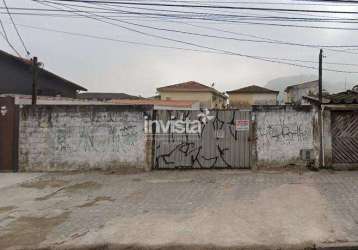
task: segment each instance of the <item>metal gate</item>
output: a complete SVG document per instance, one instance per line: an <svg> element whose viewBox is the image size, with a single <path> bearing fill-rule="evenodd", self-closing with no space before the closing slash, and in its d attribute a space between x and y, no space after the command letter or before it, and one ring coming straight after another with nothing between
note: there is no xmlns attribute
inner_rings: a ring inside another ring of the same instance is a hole
<svg viewBox="0 0 358 250"><path fill-rule="evenodd" d="M11 97L0 97L0 171L15 171L17 167L17 145L18 129L17 122L18 114L15 107L14 103L14 99Z"/></svg>
<svg viewBox="0 0 358 250"><path fill-rule="evenodd" d="M251 144L250 140L251 120L251 111L223 110L179 111L157 110L154 114L155 122L150 125L154 132L155 148L154 169L188 168L250 168L251 156Z"/></svg>
<svg viewBox="0 0 358 250"><path fill-rule="evenodd" d="M358 111L333 111L332 114L332 137L333 159L333 163L350 164L358 164Z"/></svg>

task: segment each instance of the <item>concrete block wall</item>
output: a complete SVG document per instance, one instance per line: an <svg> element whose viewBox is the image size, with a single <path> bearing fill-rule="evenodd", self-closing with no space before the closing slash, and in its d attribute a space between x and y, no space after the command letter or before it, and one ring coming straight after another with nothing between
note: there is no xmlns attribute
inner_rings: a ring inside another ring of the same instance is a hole
<svg viewBox="0 0 358 250"><path fill-rule="evenodd" d="M331 122L332 124L331 115L331 110L325 110L322 112L323 126L323 132L322 130L323 136L323 166L327 168L328 167L332 167L333 165L333 154L332 143L332 139Z"/></svg>
<svg viewBox="0 0 358 250"><path fill-rule="evenodd" d="M153 107L147 106L98 106L94 105L88 106L79 105L57 106L39 106L34 107L26 106L20 109L19 130L19 171L69 171L73 170L114 169L129 167L150 169L151 156L148 152L148 145L144 131L144 119L145 113L150 112Z"/></svg>
<svg viewBox="0 0 358 250"><path fill-rule="evenodd" d="M314 127L315 121L314 119L315 113L311 106L283 106L254 106L253 113L255 126L254 127L255 149L256 149L254 153L255 165L259 167L278 167L290 164L305 164L305 162L301 161L300 152L303 149L309 149L313 150L313 154L316 162L318 161L317 154L315 154L314 141Z"/></svg>

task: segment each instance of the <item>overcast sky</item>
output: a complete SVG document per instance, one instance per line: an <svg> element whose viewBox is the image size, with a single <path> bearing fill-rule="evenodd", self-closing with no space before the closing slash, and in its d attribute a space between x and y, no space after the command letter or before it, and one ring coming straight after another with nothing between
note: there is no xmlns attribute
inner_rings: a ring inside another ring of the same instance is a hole
<svg viewBox="0 0 358 250"><path fill-rule="evenodd" d="M21 34L32 56L38 56L45 68L85 87L90 91L113 92L123 92L136 95L150 96L155 94L155 88L162 86L192 80L208 84L215 83L216 88L222 91L238 88L250 84L265 85L269 80L279 77L302 74L318 74L315 70L259 61L239 56L227 55L130 45L122 43L41 31L18 25ZM358 31L346 30L311 29L302 28L263 26L244 24L225 24L216 22L183 20L184 24L137 19L130 19L131 22L159 27L224 36L234 36L238 38L248 38L240 36L189 26L190 23L260 36L297 43L323 44L330 45L358 45ZM107 24L86 18L73 18L13 15L16 23L73 32L78 32L118 39L162 45L184 47L189 48L191 46L142 35ZM211 38L206 38L160 31L156 31L134 27L143 31L185 41L245 54L264 57L282 57L294 59L314 61L318 60L318 49L292 46L233 41ZM325 51L325 61L348 63L358 63L358 54L348 54L329 51ZM346 80L349 86L358 81L358 74L334 73L324 72L324 79L338 82L343 85ZM7 16L2 8L0 16L4 23L10 40L20 52L24 52ZM8 7L22 7L47 8L29 0L7 0ZM358 11L358 7L352 6L341 7L333 6L296 6L296 8L304 8L325 10ZM333 26L358 28L358 25L350 24L307 23L314 25ZM358 71L358 66L347 66L325 65L325 67L353 71ZM277 15L277 13L237 10L236 14L246 14ZM0 49L13 53L4 40L0 39ZM249 5L264 7L292 7L294 6ZM347 17L354 18L358 16L339 15L329 15L335 17ZM269 2L289 2L275 0ZM327 17L329 14L318 14ZM195 11L209 11L200 9ZM226 12L222 9L220 13Z"/></svg>

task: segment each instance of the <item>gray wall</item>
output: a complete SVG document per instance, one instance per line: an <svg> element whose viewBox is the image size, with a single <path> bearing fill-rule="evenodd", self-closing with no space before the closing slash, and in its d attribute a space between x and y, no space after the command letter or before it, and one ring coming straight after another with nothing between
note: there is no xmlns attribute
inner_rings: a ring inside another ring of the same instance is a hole
<svg viewBox="0 0 358 250"><path fill-rule="evenodd" d="M150 154L147 150L144 129L144 118L145 112L150 112L150 107L144 106L131 107L123 106L26 106L20 110L19 133L19 171L58 171L100 169L115 169L123 167L148 168L150 164Z"/></svg>
<svg viewBox="0 0 358 250"><path fill-rule="evenodd" d="M261 106L257 107L254 107L255 124L256 150L256 165L269 167L272 166L282 166L290 164L298 164L302 163L300 159L300 151L303 149L314 149L314 115L315 113L310 106Z"/></svg>

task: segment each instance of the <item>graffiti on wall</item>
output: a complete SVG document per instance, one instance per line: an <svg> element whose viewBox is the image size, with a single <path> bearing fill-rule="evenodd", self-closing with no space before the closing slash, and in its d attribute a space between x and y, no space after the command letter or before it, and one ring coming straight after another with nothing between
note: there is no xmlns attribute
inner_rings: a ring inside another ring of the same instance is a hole
<svg viewBox="0 0 358 250"><path fill-rule="evenodd" d="M301 149L311 149L313 146L313 137L312 112L301 112L293 110L277 111L258 112L256 115L256 136L258 160L273 161L278 162L282 161L283 162L293 159L299 158Z"/></svg>
<svg viewBox="0 0 358 250"><path fill-rule="evenodd" d="M173 129L166 133L155 134L155 168L248 168L250 163L249 148L249 130L237 130L237 121L241 119L250 119L250 112L238 111L211 111L203 110L201 111L157 111L157 120L189 120L191 121L199 119L201 128L199 133L189 133L187 130L182 133L175 133Z"/></svg>
<svg viewBox="0 0 358 250"><path fill-rule="evenodd" d="M66 152L70 153L87 152L121 152L131 150L135 145L135 143L138 139L139 132L136 125L119 125L109 124L107 125L94 125L77 127L79 126L71 126L64 128L59 128L54 131L54 147L57 152Z"/></svg>
<svg viewBox="0 0 358 250"><path fill-rule="evenodd" d="M20 163L20 167L28 169L77 169L81 166L97 168L116 167L122 165L126 165L142 166L145 162L146 157L144 128L143 121L143 112L139 111L119 111L103 109L99 107L94 110L90 107L84 107L80 109L69 107L57 107L53 109L40 108L33 112L23 112L21 116L20 131L21 148Z"/></svg>
<svg viewBox="0 0 358 250"><path fill-rule="evenodd" d="M257 136L262 137L265 141L269 142L273 140L279 142L286 144L297 142L304 141L312 135L312 131L306 126L305 122L300 121L296 121L293 123L288 123L284 118L276 123L267 122L262 126L258 126L258 132Z"/></svg>

